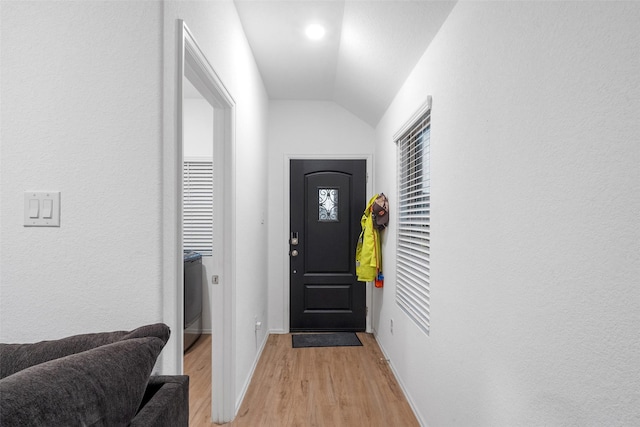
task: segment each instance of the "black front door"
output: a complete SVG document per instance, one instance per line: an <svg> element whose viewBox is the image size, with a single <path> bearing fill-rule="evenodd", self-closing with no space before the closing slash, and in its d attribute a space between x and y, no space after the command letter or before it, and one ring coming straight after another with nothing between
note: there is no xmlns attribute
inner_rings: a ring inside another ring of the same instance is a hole
<svg viewBox="0 0 640 427"><path fill-rule="evenodd" d="M366 160L291 160L290 169L290 331L364 331L366 326L366 283L358 282L355 273L355 249L361 229L360 220L366 204Z"/></svg>

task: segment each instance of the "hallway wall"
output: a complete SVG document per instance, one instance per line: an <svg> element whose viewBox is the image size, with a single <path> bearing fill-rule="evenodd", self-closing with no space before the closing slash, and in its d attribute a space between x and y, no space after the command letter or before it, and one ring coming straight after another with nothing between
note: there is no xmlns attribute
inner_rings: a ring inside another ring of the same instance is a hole
<svg viewBox="0 0 640 427"><path fill-rule="evenodd" d="M640 289L640 228L637 221L640 210L640 55L640 4L631 2L459 2L376 128L376 184L390 197L392 222L384 237L385 288L374 293L377 337L422 420L427 426L628 426L640 424L640 341L638 337ZM431 335L423 334L395 304L395 252L396 168L390 164L396 150L391 137L429 96L433 96L431 143L432 151ZM390 318L394 320L394 333L389 333Z"/></svg>
<svg viewBox="0 0 640 427"><path fill-rule="evenodd" d="M235 315L232 333L236 343L235 362L235 406L239 405L239 398L248 381L261 344L266 338L266 326L259 331L255 330L255 318L264 323L267 317L267 285L264 278L267 267L267 220L265 207L267 203L267 129L268 97L232 0L210 1L206 0L188 1L166 1L164 7L165 34L170 35L165 41L165 56L173 55L170 29L174 27L176 19L183 19L192 32L211 65L222 81L236 103L235 114L235 193L233 209L235 213L235 271L231 272L234 276ZM165 69L165 73L171 73L173 69ZM165 123L173 118L168 116ZM170 66L172 62L164 62Z"/></svg>
<svg viewBox="0 0 640 427"><path fill-rule="evenodd" d="M1 26L1 204L0 341L19 342L53 339L77 333L133 328L150 322L167 322L175 332L160 356L160 371L169 374L180 370L182 356L177 339L180 324L177 304L180 261L165 263L163 247L176 244L175 209L163 209L167 198L176 197L175 177L164 178L167 166L176 164L178 152L171 143L175 140L177 18L184 19L211 63L236 102L235 129L237 151L242 155L235 166L236 257L238 261L235 275L236 314L234 335L236 343L234 380L237 400L248 378L266 329L255 334L254 317L264 321L267 315L266 254L266 143L267 95L232 1L90 1L1 1ZM61 226L57 228L23 228L23 192L32 190L61 190ZM252 253L251 263L246 261L245 253Z"/></svg>

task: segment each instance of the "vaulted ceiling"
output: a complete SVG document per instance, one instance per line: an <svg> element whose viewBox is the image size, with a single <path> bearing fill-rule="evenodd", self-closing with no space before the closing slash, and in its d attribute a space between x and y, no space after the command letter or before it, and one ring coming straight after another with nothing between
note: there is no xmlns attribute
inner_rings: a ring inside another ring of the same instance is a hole
<svg viewBox="0 0 640 427"><path fill-rule="evenodd" d="M332 100L373 126L377 124L397 92L453 8L455 1L365 0L234 0L242 24L270 98L292 100ZM325 26L326 34L323 39L315 41L305 37L305 27L313 22Z"/></svg>

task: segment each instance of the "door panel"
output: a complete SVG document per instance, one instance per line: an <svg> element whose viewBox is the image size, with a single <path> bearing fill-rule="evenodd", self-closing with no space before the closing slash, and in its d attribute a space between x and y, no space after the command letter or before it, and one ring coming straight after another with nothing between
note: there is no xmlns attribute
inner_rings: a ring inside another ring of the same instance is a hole
<svg viewBox="0 0 640 427"><path fill-rule="evenodd" d="M350 310L351 306L350 289L349 285L305 285L305 310Z"/></svg>
<svg viewBox="0 0 640 427"><path fill-rule="evenodd" d="M298 239L290 243L290 330L295 331L317 331L321 330L362 331L366 325L366 291L365 284L357 281L355 273L355 249L360 231L360 219L366 203L366 160L290 160L290 182L291 234Z"/></svg>
<svg viewBox="0 0 640 427"><path fill-rule="evenodd" d="M351 176L347 174L322 172L320 173L311 173L305 177L305 189L308 193L306 202L307 206L306 215L311 216L305 225L305 257L307 273L349 273L353 262L349 253L351 236L350 231L351 223L347 220L350 216L349 208ZM331 216L326 211L326 207L320 207L320 200L322 196L332 200L325 202L326 206L330 206L337 197L337 207L334 206L335 219L330 217L321 220L320 216ZM325 196L329 191L335 196ZM344 217L342 221L340 217Z"/></svg>

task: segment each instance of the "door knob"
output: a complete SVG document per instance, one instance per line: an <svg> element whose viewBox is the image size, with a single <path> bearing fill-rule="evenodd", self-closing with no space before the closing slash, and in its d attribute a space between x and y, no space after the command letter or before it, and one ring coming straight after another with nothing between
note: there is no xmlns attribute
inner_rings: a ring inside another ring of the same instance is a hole
<svg viewBox="0 0 640 427"><path fill-rule="evenodd" d="M291 251L291 256L294 257L298 256L298 254L299 254L297 250L295 250L295 249Z"/></svg>

